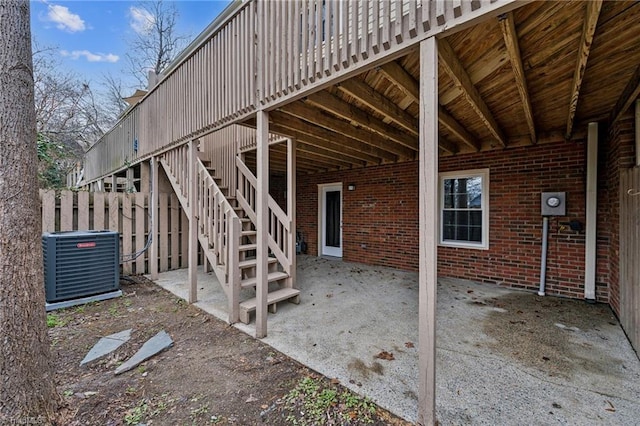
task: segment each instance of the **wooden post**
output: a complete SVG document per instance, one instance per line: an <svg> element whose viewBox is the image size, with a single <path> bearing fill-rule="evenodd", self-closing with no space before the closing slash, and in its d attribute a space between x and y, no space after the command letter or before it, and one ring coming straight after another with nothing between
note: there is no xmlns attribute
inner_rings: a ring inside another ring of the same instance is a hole
<svg viewBox="0 0 640 426"><path fill-rule="evenodd" d="M133 168L129 167L126 171L126 185L125 192L129 193L134 191L135 186L134 185L134 172Z"/></svg>
<svg viewBox="0 0 640 426"><path fill-rule="evenodd" d="M296 257L296 139L288 139L287 144L287 214L289 219L290 227L288 246L288 251L290 258L290 275L287 281L287 287L293 288L297 288L296 279L296 270L297 266Z"/></svg>
<svg viewBox="0 0 640 426"><path fill-rule="evenodd" d="M117 186L118 178L116 174L113 174L111 177L111 192L117 192Z"/></svg>
<svg viewBox="0 0 640 426"><path fill-rule="evenodd" d="M189 142L188 156L187 161L188 174L187 191L189 209L188 254L188 272L189 292L188 303L195 303L197 300L197 266L198 260L197 211L197 186L196 175L197 141L193 140Z"/></svg>
<svg viewBox="0 0 640 426"><path fill-rule="evenodd" d="M268 282L268 221L269 173L269 138L268 113L264 111L257 111L257 150L256 154L257 170L256 204L257 226L257 248L256 255L257 259L256 276L256 338L264 338L267 334L267 304Z"/></svg>
<svg viewBox="0 0 640 426"><path fill-rule="evenodd" d="M158 203L159 198L158 187L158 174L159 170L157 157L152 157L150 163L151 184L150 191L151 227L150 225L151 239L151 244L149 256L149 270L152 280L158 279L158 264L159 242L159 226Z"/></svg>
<svg viewBox="0 0 640 426"><path fill-rule="evenodd" d="M235 215L232 219L229 214L228 225L230 239L228 247L229 277L229 316L228 318L230 325L239 321L240 282L241 279L239 265L239 249L241 230L241 226L239 218Z"/></svg>
<svg viewBox="0 0 640 426"><path fill-rule="evenodd" d="M584 294L585 301L596 301L596 263L597 247L596 236L597 218L597 178L598 174L597 170L598 160L598 122L592 122L588 124L587 147L586 195L585 257Z"/></svg>
<svg viewBox="0 0 640 426"><path fill-rule="evenodd" d="M432 37L421 42L420 49L420 124L419 147L419 320L419 366L418 379L419 385L418 408L418 425L432 425L436 423L435 397L436 327L437 250L438 182L438 51L436 38Z"/></svg>
<svg viewBox="0 0 640 426"><path fill-rule="evenodd" d="M140 164L140 192L145 193L149 193L151 184L150 179L150 162L142 161Z"/></svg>

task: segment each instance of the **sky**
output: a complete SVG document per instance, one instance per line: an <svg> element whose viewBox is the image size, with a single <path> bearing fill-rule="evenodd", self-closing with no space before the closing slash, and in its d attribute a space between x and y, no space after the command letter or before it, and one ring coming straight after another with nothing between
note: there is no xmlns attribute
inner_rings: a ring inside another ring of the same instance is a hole
<svg viewBox="0 0 640 426"><path fill-rule="evenodd" d="M31 0L31 26L32 36L41 47L53 48L60 65L64 70L73 72L92 85L99 85L103 74L110 73L115 76L120 76L126 67L127 40L134 37L136 31L143 31L140 1L125 1L77 0L73 1ZM190 40L198 36L225 8L229 4L229 0L204 0L198 1L174 0L178 10L177 33L190 35Z"/></svg>

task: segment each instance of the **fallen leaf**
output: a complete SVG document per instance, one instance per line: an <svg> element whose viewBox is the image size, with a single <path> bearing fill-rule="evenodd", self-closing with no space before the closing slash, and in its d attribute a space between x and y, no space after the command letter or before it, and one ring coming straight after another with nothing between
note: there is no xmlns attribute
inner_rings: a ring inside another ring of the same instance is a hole
<svg viewBox="0 0 640 426"><path fill-rule="evenodd" d="M467 294L468 292L469 294L475 292L472 290L467 290Z"/></svg>
<svg viewBox="0 0 640 426"><path fill-rule="evenodd" d="M336 378L332 378L330 381L331 384L336 385L340 384L340 380Z"/></svg>
<svg viewBox="0 0 640 426"><path fill-rule="evenodd" d="M258 399L251 394L250 394L249 398L244 402L249 403L257 401Z"/></svg>
<svg viewBox="0 0 640 426"><path fill-rule="evenodd" d="M541 358L545 361L550 361L550 358L546 356L544 356Z"/></svg>
<svg viewBox="0 0 640 426"><path fill-rule="evenodd" d="M333 296L333 294L331 293L327 294L326 295L327 298L332 298Z"/></svg>
<svg viewBox="0 0 640 426"><path fill-rule="evenodd" d="M395 359L394 354L386 351L383 351L376 355L375 354L375 358L386 360L390 361Z"/></svg>
<svg viewBox="0 0 640 426"><path fill-rule="evenodd" d="M406 342L405 345L406 348L413 348L415 347L414 343L410 342Z"/></svg>
<svg viewBox="0 0 640 426"><path fill-rule="evenodd" d="M266 404L262 404L264 405L261 405L262 410L263 409L267 409L269 406Z"/></svg>

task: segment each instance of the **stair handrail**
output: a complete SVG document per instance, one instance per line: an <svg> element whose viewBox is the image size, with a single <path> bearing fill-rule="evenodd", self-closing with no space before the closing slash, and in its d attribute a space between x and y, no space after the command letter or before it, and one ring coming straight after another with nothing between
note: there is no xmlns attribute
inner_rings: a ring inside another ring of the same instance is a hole
<svg viewBox="0 0 640 426"><path fill-rule="evenodd" d="M269 217L268 238L268 247L278 260L285 272L290 274L293 262L291 257L296 254L290 252L288 241L291 231L291 221L288 216L272 197L268 195L268 213ZM238 184L236 190L236 196L239 206L243 208L255 226L257 221L256 204L256 196L257 178L246 165L239 156L236 156L236 164L238 172Z"/></svg>
<svg viewBox="0 0 640 426"><path fill-rule="evenodd" d="M240 282L238 244L241 234L240 218L201 160L196 156L196 195L195 215L197 219L198 238L217 277L229 299L230 319L231 323L237 321L239 300ZM166 171L170 181L185 211L189 213L187 190L189 153L189 146L185 144L165 153L160 161Z"/></svg>

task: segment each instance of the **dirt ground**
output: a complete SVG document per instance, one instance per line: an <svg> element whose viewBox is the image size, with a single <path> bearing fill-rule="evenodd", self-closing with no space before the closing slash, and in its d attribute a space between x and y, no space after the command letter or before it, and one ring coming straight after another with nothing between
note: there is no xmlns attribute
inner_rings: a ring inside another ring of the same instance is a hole
<svg viewBox="0 0 640 426"><path fill-rule="evenodd" d="M58 388L73 415L66 424L73 425L190 425L223 424L251 425L256 424L352 424L403 425L408 424L345 389L335 380L323 377L262 343L190 305L142 277L127 277L121 282L124 295L119 298L70 308L49 313L48 322ZM144 342L163 329L173 338L173 346L126 373L114 375L115 368L134 354ZM106 357L80 367L80 362L98 339L129 328L133 329L131 340Z"/></svg>

